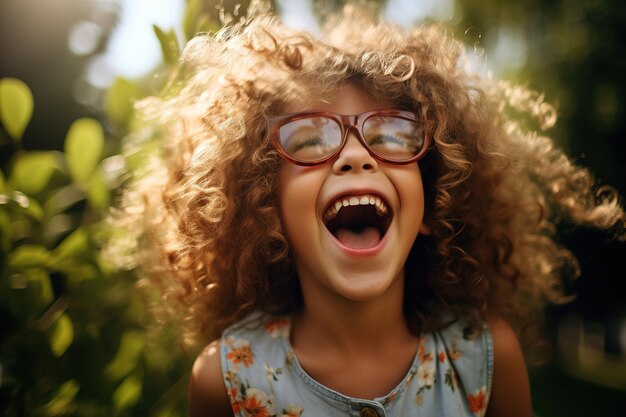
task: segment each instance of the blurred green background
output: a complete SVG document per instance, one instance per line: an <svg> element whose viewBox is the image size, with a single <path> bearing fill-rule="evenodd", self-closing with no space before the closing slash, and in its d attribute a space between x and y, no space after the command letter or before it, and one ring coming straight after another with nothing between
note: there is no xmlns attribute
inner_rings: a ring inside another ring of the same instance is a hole
<svg viewBox="0 0 626 417"><path fill-rule="evenodd" d="M1 0L0 5L0 293L0 416L184 416L186 385L193 352L185 352L178 343L176 329L153 336L149 331L152 321L146 307L150 294L135 292L136 278L132 271L112 269L100 250L113 231L102 222L120 187L142 159L120 157L121 149L129 144L128 135L137 129L131 100L159 92L183 42L197 32L219 29L221 10L236 16L244 15L248 2L192 0ZM560 117L557 127L549 132L574 160L588 167L602 184L610 184L626 196L626 57L621 48L626 36L626 7L622 0L510 0L390 0L378 2L385 17L404 26L423 21L444 22L464 44L475 65L472 70L524 84L542 92L557 106ZM529 368L536 416L623 416L626 402L626 244L614 242L608 234L564 225L558 229L558 237L580 258L583 275L565 286L576 298L569 305L551 307L546 316L548 338L552 344L548 364ZM341 5L342 1L275 1L275 5L289 25L316 31L316 17Z"/></svg>

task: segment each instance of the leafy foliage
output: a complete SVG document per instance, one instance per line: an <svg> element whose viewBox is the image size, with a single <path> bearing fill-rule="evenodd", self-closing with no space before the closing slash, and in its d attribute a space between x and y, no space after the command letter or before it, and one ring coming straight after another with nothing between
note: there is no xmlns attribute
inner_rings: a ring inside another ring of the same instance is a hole
<svg viewBox="0 0 626 417"><path fill-rule="evenodd" d="M126 169L133 169L142 163L141 155L124 160L119 153L119 138L106 133L100 121L90 118L81 118L72 123L65 138L63 151L26 151L21 148L21 138L34 111L33 95L26 84L18 79L0 78L0 122L15 146L4 173L0 170L0 335L0 414L5 417L32 416L182 416L190 361L167 335L152 336L146 300L136 289L136 277L132 271L113 271L100 250L111 230L104 221L113 193ZM104 98L105 115L120 137L133 128L133 101L143 96L141 82L117 79ZM186 39L200 30L213 30L219 27L202 11L200 1L190 1L183 21ZM174 65L179 57L180 49L175 31L154 27L155 32L161 43L165 65Z"/></svg>
<svg viewBox="0 0 626 417"><path fill-rule="evenodd" d="M0 81L0 120L11 137L16 140L20 140L32 115L33 109L33 98L29 88L20 80L12 78L6 78Z"/></svg>
<svg viewBox="0 0 626 417"><path fill-rule="evenodd" d="M179 392L170 401L153 408L174 382L185 377L186 359L166 344L146 344L148 318L143 300L134 296L135 277L131 273L111 272L99 249L107 230L102 222L116 174L108 171L108 180L104 175L106 163L103 159L105 136L102 126L97 120L84 118L72 123L65 141L65 151L17 151L12 157L8 177L0 176L0 298L2 343L0 353L2 371L0 391L0 413L4 416L42 416L181 415L183 409L184 385L179 385ZM32 108L22 105L25 97L32 97L27 86L16 80L9 80L14 91L2 92L3 109L22 107L23 111L2 112L2 124L16 142L24 130ZM155 355L164 361L157 366L146 357Z"/></svg>

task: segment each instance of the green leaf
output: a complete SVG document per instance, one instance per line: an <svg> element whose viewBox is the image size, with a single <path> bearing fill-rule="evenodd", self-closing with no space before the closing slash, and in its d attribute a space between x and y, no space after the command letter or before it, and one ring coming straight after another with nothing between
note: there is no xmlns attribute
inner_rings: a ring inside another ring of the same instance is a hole
<svg viewBox="0 0 626 417"><path fill-rule="evenodd" d="M192 38L199 32L209 32L211 31L216 32L221 28L207 13L203 13L203 4L201 0L188 0L183 21L183 30L186 41Z"/></svg>
<svg viewBox="0 0 626 417"><path fill-rule="evenodd" d="M12 218L10 224L9 231L12 241L17 241L30 238L34 235L35 224L31 220L23 218L17 218L19 219Z"/></svg>
<svg viewBox="0 0 626 417"><path fill-rule="evenodd" d="M77 265L72 263L73 258L68 258L67 261L60 265L59 265L68 276L68 286L78 286L80 283L102 277L100 270L93 265L88 263L84 263Z"/></svg>
<svg viewBox="0 0 626 417"><path fill-rule="evenodd" d="M41 221L44 216L43 210L36 200L27 196L19 191L14 191L9 196L1 195L0 204L6 204L13 209L16 209L18 213L24 214L37 221Z"/></svg>
<svg viewBox="0 0 626 417"><path fill-rule="evenodd" d="M178 409L177 411L172 404L161 409L156 412L155 417L179 417L182 415L181 414Z"/></svg>
<svg viewBox="0 0 626 417"><path fill-rule="evenodd" d="M53 242L57 241L62 237L66 235L76 228L75 219L69 214L57 214L50 218L47 218L43 224L44 230L43 239L47 242ZM55 262L54 257L50 262Z"/></svg>
<svg viewBox="0 0 626 417"><path fill-rule="evenodd" d="M0 173L0 194L8 192L7 191L6 184L6 180L1 170Z"/></svg>
<svg viewBox="0 0 626 417"><path fill-rule="evenodd" d="M135 84L123 78L116 78L116 79L107 92L104 105L106 113L109 119L121 125L126 125L134 111L133 104L135 100L141 96L139 89Z"/></svg>
<svg viewBox="0 0 626 417"><path fill-rule="evenodd" d="M10 218L8 214L4 211L0 209L0 251L2 254L2 258L4 258L4 254L8 252L11 245L10 223ZM2 262L0 262L0 270L4 269L1 266Z"/></svg>
<svg viewBox="0 0 626 417"><path fill-rule="evenodd" d="M200 15L202 11L201 4L200 0L188 0L186 8L183 23L183 27L185 39L188 40L194 37L198 28L198 22L201 16Z"/></svg>
<svg viewBox="0 0 626 417"><path fill-rule="evenodd" d="M0 120L8 134L15 140L20 140L28 123L31 118L34 105L33 97L30 89L23 81L13 78L4 78L0 80Z"/></svg>
<svg viewBox="0 0 626 417"><path fill-rule="evenodd" d="M26 244L18 247L8 255L7 264L10 266L16 268L24 269L32 267L44 266L48 261L50 257L48 250L44 247L39 245Z"/></svg>
<svg viewBox="0 0 626 417"><path fill-rule="evenodd" d="M85 199L85 193L73 184L71 184L57 189L49 193L47 198L43 205L43 209L46 215L50 218L64 211L80 201Z"/></svg>
<svg viewBox="0 0 626 417"><path fill-rule="evenodd" d="M175 31L172 29L167 32L165 32L157 26L153 24L153 29L159 41L162 51L164 61L169 64L176 64L180 55L180 51Z"/></svg>
<svg viewBox="0 0 626 417"><path fill-rule="evenodd" d="M119 410L128 408L136 404L141 396L142 388L142 382L135 376L128 376L113 393L113 401L116 409Z"/></svg>
<svg viewBox="0 0 626 417"><path fill-rule="evenodd" d="M62 356L73 341L74 335L74 331L72 321L66 314L61 314L53 325L50 334L50 343L53 354L57 357Z"/></svg>
<svg viewBox="0 0 626 417"><path fill-rule="evenodd" d="M55 169L58 165L55 156L52 152L39 152L31 151L21 155L17 160L13 166L11 177L12 184L15 189L30 195L36 194L43 190L48 183Z"/></svg>
<svg viewBox="0 0 626 417"><path fill-rule="evenodd" d="M75 121L70 127L65 142L65 149L67 165L71 176L76 181L80 183L86 183L95 169L102 156L104 145L104 132L102 127L99 122L94 119L88 118L83 118Z"/></svg>
<svg viewBox="0 0 626 417"><path fill-rule="evenodd" d="M38 293L41 306L45 307L49 305L53 300L54 296L51 284L50 279L49 273L44 269L40 268L31 268L26 271L25 275L30 284L34 286L35 291Z"/></svg>
<svg viewBox="0 0 626 417"><path fill-rule="evenodd" d="M28 206L26 208L26 213L33 219L37 221L42 221L44 216L44 213L42 208L40 204L35 200L31 198L28 202Z"/></svg>
<svg viewBox="0 0 626 417"><path fill-rule="evenodd" d="M15 318L23 323L30 323L41 315L51 304L54 299L54 294L50 280L49 272L45 269L36 267L7 274L9 275L3 278L3 291L11 290L2 295L2 304Z"/></svg>
<svg viewBox="0 0 626 417"><path fill-rule="evenodd" d="M74 379L64 382L56 391L52 399L43 408L44 414L48 416L57 416L72 412L72 402L76 396L80 388L79 384Z"/></svg>
<svg viewBox="0 0 626 417"><path fill-rule="evenodd" d="M63 261L70 258L74 258L81 254L85 253L89 247L89 241L87 233L84 228L80 227L79 228L66 237L54 250L52 253L55 262Z"/></svg>
<svg viewBox="0 0 626 417"><path fill-rule="evenodd" d="M214 21L209 15L202 15L198 22L198 26L196 32L196 33L201 32L216 32L220 30L221 26Z"/></svg>
<svg viewBox="0 0 626 417"><path fill-rule="evenodd" d="M121 379L130 373L136 366L145 344L144 337L139 331L126 331L123 335L116 355L106 367L104 372L107 377L113 380Z"/></svg>
<svg viewBox="0 0 626 417"><path fill-rule="evenodd" d="M88 199L92 207L102 210L106 210L109 206L110 202L110 194L109 187L105 180L101 170L99 168L92 176L89 182L88 195Z"/></svg>

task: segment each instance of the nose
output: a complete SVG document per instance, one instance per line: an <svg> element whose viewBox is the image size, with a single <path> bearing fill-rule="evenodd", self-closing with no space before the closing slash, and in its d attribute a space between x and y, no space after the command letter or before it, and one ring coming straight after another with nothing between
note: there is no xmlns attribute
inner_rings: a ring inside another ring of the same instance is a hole
<svg viewBox="0 0 626 417"><path fill-rule="evenodd" d="M369 171L373 172L377 170L378 166L377 160L371 155L358 138L355 132L351 130L347 134L348 136L345 145L334 162L333 165L333 171L338 174L349 172L354 172Z"/></svg>

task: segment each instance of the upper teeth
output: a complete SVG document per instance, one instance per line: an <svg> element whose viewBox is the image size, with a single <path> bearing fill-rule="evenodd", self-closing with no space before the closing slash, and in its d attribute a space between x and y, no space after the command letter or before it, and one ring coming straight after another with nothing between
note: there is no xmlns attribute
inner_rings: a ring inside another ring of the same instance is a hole
<svg viewBox="0 0 626 417"><path fill-rule="evenodd" d="M371 205L375 206L376 211L379 216L385 215L388 211L388 209L384 201L380 197L373 195L364 195L360 196L347 196L337 199L334 203L330 205L324 216L325 220L328 221L336 217L341 209L348 206L367 205Z"/></svg>

